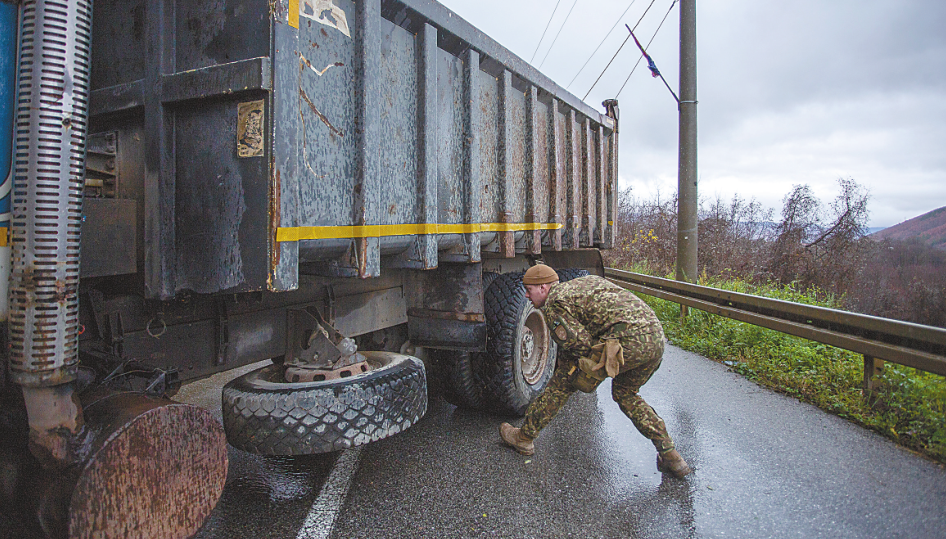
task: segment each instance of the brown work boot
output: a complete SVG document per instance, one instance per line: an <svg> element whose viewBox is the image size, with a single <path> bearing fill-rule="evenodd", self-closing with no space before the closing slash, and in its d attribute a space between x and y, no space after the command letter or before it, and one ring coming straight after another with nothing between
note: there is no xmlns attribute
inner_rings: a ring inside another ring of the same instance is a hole
<svg viewBox="0 0 946 539"><path fill-rule="evenodd" d="M658 471L671 474L677 478L682 478L691 473L692 470L677 450L674 449L662 454L658 453L657 460L657 467Z"/></svg>
<svg viewBox="0 0 946 539"><path fill-rule="evenodd" d="M528 438L521 433L521 429L504 422L500 427L500 433L503 440L506 444L510 446L522 455L530 456L534 454L534 445L532 439Z"/></svg>

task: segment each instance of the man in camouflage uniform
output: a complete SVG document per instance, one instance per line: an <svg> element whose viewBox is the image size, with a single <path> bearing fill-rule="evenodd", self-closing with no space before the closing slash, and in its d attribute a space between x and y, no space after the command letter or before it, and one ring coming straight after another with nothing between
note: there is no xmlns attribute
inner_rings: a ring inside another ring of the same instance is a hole
<svg viewBox="0 0 946 539"><path fill-rule="evenodd" d="M591 393L604 377L613 376L612 396L624 414L629 417L639 432L652 441L658 451L657 469L682 478L692 471L677 451L663 421L637 392L659 367L664 350L664 334L659 321L651 308L630 292L600 277L587 275L561 284L553 268L540 264L528 269L523 278L527 298L543 312L553 338L559 347L556 370L546 389L528 408L523 426L519 429L503 422L500 431L503 441L524 455L534 454L534 439L556 414L577 388Z"/></svg>

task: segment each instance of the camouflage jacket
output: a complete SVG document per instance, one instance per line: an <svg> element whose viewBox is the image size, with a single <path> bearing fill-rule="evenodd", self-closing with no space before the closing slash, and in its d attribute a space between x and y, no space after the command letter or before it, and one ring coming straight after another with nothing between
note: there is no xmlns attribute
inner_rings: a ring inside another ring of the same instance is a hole
<svg viewBox="0 0 946 539"><path fill-rule="evenodd" d="M565 357L572 360L590 355L592 346L606 339L617 339L625 346L663 341L663 331L659 321L651 308L632 293L598 276L585 276L552 286L542 310L551 331L551 335Z"/></svg>

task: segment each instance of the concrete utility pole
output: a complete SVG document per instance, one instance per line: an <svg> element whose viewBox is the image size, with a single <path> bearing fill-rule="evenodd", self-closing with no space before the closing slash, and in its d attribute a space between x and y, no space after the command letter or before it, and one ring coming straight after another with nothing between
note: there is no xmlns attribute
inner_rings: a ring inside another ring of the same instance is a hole
<svg viewBox="0 0 946 539"><path fill-rule="evenodd" d="M696 0L680 0L680 85L679 126L678 183L678 226L676 279L681 281L695 282L698 276L698 232L697 211L698 207L697 174L697 83L696 60Z"/></svg>

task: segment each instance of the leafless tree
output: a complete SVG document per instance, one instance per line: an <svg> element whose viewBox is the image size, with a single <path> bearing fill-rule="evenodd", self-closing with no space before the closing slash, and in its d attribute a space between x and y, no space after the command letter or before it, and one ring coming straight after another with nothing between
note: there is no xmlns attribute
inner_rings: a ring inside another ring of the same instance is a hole
<svg viewBox="0 0 946 539"><path fill-rule="evenodd" d="M751 280L761 279L764 269L763 262L769 249L766 239L767 229L773 217L773 211L763 209L760 203L754 199L748 202L736 195L728 203L717 197L708 205L701 203L699 225L699 266L702 272L708 275L732 275Z"/></svg>
<svg viewBox="0 0 946 539"><path fill-rule="evenodd" d="M777 225L768 266L769 272L782 282L798 282L805 287L815 285L839 296L847 292L864 258L868 247L863 240L869 213L867 207L870 195L852 179L841 179L837 182L842 190L826 209L806 185L796 185L784 199L781 222Z"/></svg>

